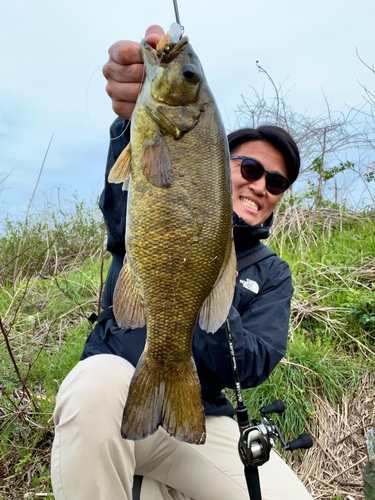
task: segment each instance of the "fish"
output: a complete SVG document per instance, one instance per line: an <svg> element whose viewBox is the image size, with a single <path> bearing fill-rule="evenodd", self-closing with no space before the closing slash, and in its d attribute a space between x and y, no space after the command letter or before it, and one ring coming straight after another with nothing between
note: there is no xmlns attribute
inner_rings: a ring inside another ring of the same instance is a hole
<svg viewBox="0 0 375 500"><path fill-rule="evenodd" d="M144 439L161 427L178 440L203 445L206 437L204 409L202 405L200 384L192 351L192 342L196 322L208 333L214 333L225 322L233 299L236 276L236 260L232 229L232 210L229 153L225 131L216 103L207 83L200 61L186 36L176 41L167 34L154 49L142 39L141 50L146 76L132 115L130 141L109 173L109 182L120 183L128 190L126 235L125 239L126 253L115 289L113 301L113 312L119 327L132 329L147 326L146 344L131 381L121 424L122 438L133 440Z"/></svg>

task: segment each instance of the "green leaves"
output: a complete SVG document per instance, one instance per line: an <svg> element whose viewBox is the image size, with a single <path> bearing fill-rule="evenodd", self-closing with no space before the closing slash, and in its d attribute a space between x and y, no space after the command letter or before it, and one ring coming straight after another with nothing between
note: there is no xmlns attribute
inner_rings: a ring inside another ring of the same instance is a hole
<svg viewBox="0 0 375 500"><path fill-rule="evenodd" d="M335 175L348 169L354 169L355 165L349 161L344 163L340 163L339 166L328 167L322 168L322 158L318 157L313 161L311 166L311 170L318 173L318 174L322 173L322 181L326 182L334 177Z"/></svg>

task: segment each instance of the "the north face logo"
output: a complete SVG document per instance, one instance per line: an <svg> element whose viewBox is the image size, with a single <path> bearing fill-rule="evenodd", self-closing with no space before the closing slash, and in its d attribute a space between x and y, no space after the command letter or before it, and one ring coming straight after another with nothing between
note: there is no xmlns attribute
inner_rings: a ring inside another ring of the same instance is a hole
<svg viewBox="0 0 375 500"><path fill-rule="evenodd" d="M259 284L254 281L250 279L246 279L246 281L244 280L240 280L240 282L243 286L245 288L250 291L251 291L256 294L260 293L259 292Z"/></svg>

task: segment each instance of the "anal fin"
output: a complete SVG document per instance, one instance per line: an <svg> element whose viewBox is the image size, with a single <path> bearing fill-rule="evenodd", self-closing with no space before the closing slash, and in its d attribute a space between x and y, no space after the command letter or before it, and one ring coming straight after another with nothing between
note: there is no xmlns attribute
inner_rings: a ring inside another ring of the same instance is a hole
<svg viewBox="0 0 375 500"><path fill-rule="evenodd" d="M229 258L216 283L211 292L204 302L201 309L199 319L199 325L201 329L213 334L220 328L227 318L233 299L236 280L236 271L237 263L234 244L232 241L232 245Z"/></svg>
<svg viewBox="0 0 375 500"><path fill-rule="evenodd" d="M146 323L144 307L137 291L127 258L125 255L124 264L119 275L114 292L113 305L113 310L116 321L120 328L133 328L143 327Z"/></svg>

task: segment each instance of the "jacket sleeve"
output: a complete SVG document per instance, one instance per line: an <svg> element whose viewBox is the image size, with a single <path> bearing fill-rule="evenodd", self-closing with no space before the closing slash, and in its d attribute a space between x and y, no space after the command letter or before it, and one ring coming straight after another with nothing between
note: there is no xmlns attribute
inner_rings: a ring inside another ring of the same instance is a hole
<svg viewBox="0 0 375 500"><path fill-rule="evenodd" d="M99 205L103 215L107 231L107 250L114 254L125 255L125 244L124 240L126 219L127 191L122 191L122 184L113 184L108 182L108 176L111 169L119 156L130 140L130 122L119 117L113 123L110 129L110 135L111 139L108 153L105 177L105 185L99 201Z"/></svg>
<svg viewBox="0 0 375 500"><path fill-rule="evenodd" d="M268 274L258 294L242 306L241 289L239 282L241 275L237 278L236 293L229 314L229 319L233 340L239 377L243 388L255 387L267 379L286 352L291 300L293 293L291 274L288 264L276 257L268 270ZM234 388L234 381L230 361L228 343L224 325L214 334L209 334L198 327L194 338L194 352L197 353L207 367L223 387Z"/></svg>

